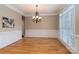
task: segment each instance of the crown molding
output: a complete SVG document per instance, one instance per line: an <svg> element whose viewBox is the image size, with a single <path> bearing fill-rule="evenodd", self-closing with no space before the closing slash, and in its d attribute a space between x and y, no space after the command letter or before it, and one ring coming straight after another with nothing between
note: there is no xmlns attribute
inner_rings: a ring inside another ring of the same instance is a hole
<svg viewBox="0 0 79 59"><path fill-rule="evenodd" d="M5 4L3 5L9 8L22 15L28 17L29 16L33 16L35 14L25 14L20 10L16 8L9 4ZM47 16L58 15L58 13L50 13L52 14L48 13L43 14L45 13L39 15L42 16Z"/></svg>
<svg viewBox="0 0 79 59"><path fill-rule="evenodd" d="M41 16L51 16L58 15L58 13L53 14L49 14L45 13L46 14L38 14ZM32 16L34 16L34 14L26 14L25 16L27 17Z"/></svg>
<svg viewBox="0 0 79 59"><path fill-rule="evenodd" d="M23 12L16 8L8 4L5 4L3 5L9 8L18 13L25 16L25 14Z"/></svg>

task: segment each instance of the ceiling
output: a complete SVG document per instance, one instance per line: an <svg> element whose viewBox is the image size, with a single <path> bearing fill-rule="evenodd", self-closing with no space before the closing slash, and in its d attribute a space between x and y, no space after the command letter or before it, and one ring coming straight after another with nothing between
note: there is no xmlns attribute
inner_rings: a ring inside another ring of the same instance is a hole
<svg viewBox="0 0 79 59"><path fill-rule="evenodd" d="M56 15L67 5L63 4L38 4L38 10L41 16L42 15ZM6 6L13 8L17 10L21 13L26 16L30 16L34 15L34 13L36 9L35 8L35 4L11 4Z"/></svg>

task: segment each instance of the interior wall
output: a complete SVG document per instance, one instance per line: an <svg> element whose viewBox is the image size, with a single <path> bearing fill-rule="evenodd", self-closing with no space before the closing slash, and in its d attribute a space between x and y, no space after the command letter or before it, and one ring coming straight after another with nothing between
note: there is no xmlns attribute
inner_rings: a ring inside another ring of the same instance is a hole
<svg viewBox="0 0 79 59"><path fill-rule="evenodd" d="M58 23L59 19L58 21L58 16L54 15L55 16L43 16L41 22L40 23L36 23L32 21L32 17L26 17L26 29L30 29L33 30L31 29L36 30L36 29L43 30L58 30L58 26L59 22Z"/></svg>
<svg viewBox="0 0 79 59"><path fill-rule="evenodd" d="M10 44L15 42L20 39L21 39L22 33L22 24L21 15L14 11L3 5L0 5L0 48L4 47ZM15 27L13 28L2 28L2 17L10 17L14 19Z"/></svg>
<svg viewBox="0 0 79 59"><path fill-rule="evenodd" d="M75 40L75 42L76 46L75 44L76 48L76 52L77 51L79 51L79 4L76 4L75 7L75 35L74 33ZM78 53L79 53L79 52L78 52Z"/></svg>
<svg viewBox="0 0 79 59"><path fill-rule="evenodd" d="M25 24L26 28L26 37L57 37L58 36L59 24L59 16L57 15L53 15L49 16L42 16L42 19L40 23L36 23L32 21L32 17L26 17L25 23L27 24Z"/></svg>
<svg viewBox="0 0 79 59"><path fill-rule="evenodd" d="M79 5L77 5L79 4L75 5L75 12L76 10L75 14L76 18L75 16L75 34L79 35Z"/></svg>

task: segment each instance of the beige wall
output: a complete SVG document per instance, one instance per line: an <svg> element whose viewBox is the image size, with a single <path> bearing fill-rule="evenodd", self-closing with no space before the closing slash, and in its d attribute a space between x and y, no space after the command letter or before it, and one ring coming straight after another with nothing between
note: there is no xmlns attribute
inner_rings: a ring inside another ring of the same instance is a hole
<svg viewBox="0 0 79 59"><path fill-rule="evenodd" d="M11 31L18 30L22 30L22 26L21 15L14 11L10 9L3 5L0 5L0 31L3 31L1 32L6 31ZM5 16L9 17L14 18L15 28L2 28L2 17L7 17Z"/></svg>
<svg viewBox="0 0 79 59"><path fill-rule="evenodd" d="M79 5L76 5L75 10L75 33L79 35Z"/></svg>
<svg viewBox="0 0 79 59"><path fill-rule="evenodd" d="M56 15L52 15L54 16L42 16L42 21L39 23L35 23L32 21L32 17L26 17L26 22L25 20L26 26L26 30L29 29L33 30L31 29L35 30L38 29L39 30L43 30L41 29L46 30L58 30L59 26L58 28L59 24L59 22L58 18L60 18Z"/></svg>

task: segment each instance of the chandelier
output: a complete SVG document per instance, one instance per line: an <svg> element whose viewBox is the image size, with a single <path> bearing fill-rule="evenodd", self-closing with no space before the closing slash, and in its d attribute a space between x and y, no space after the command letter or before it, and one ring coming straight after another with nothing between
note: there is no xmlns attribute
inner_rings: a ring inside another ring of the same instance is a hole
<svg viewBox="0 0 79 59"><path fill-rule="evenodd" d="M36 7L35 15L33 16L32 17L33 22L37 23L41 21L42 17L39 17L38 6L37 4Z"/></svg>

